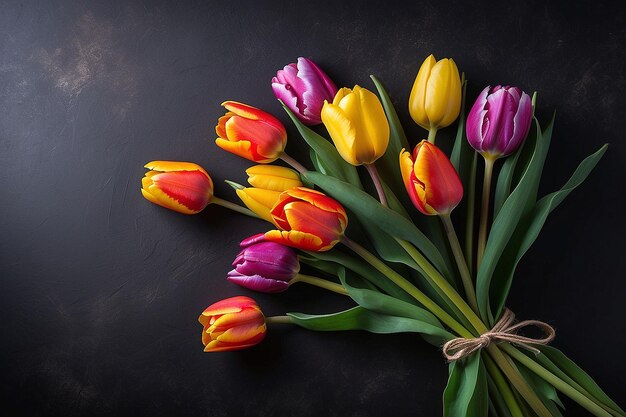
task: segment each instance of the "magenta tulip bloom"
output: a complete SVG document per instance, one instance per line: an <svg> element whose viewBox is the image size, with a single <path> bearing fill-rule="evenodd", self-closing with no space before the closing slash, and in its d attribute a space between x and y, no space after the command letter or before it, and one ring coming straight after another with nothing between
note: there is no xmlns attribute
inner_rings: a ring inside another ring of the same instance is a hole
<svg viewBox="0 0 626 417"><path fill-rule="evenodd" d="M272 80L272 88L276 97L282 101L305 125L316 125L322 123L320 114L325 100L331 102L337 92L337 88L331 79L311 60L300 57L296 63L292 63L279 70Z"/></svg>
<svg viewBox="0 0 626 417"><path fill-rule="evenodd" d="M513 153L519 148L529 131L532 119L532 104L530 96L517 87L501 86L499 85L493 88L489 86L482 91L473 106L467 118L466 130L468 141L473 148L487 158L496 159Z"/></svg>
<svg viewBox="0 0 626 417"><path fill-rule="evenodd" d="M281 292L287 289L291 280L298 274L300 266L297 256L294 250L286 246L277 243L265 241L262 233L251 237L241 242L242 250L233 262L234 269L228 273L228 280L246 288L256 291L270 293Z"/></svg>

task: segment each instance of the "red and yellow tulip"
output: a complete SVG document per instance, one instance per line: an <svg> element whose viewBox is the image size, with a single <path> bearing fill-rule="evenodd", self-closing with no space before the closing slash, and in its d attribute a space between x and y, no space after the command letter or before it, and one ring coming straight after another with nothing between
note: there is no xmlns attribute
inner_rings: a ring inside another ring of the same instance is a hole
<svg viewBox="0 0 626 417"><path fill-rule="evenodd" d="M329 250L342 239L348 220L344 208L336 201L320 192L302 187L285 191L280 195L278 201L271 211L273 219L281 230L272 230L265 233L265 239L275 242L305 250L318 251L325 251Z"/></svg>
<svg viewBox="0 0 626 417"><path fill-rule="evenodd" d="M400 168L405 186L410 197L415 206L423 213L427 215L442 215L449 214L458 204L461 200L463 195L462 183L454 167L447 157L436 145L424 140L415 147L413 154L403 149L400 154Z"/></svg>
<svg viewBox="0 0 626 417"><path fill-rule="evenodd" d="M227 101L222 104L229 111L219 119L216 128L217 138L216 143L220 148L252 161L262 163L269 163L274 161L282 155L287 141L286 130L280 121L270 114L252 106L232 101Z"/></svg>
<svg viewBox="0 0 626 417"><path fill-rule="evenodd" d="M151 202L172 210L185 214L195 214L201 211L210 203L213 196L213 183L207 172L201 167L196 164L187 162L159 161L152 161L144 166L149 169L142 180L142 195Z"/></svg>
<svg viewBox="0 0 626 417"><path fill-rule="evenodd" d="M228 351L244 349L257 344L261 342L265 336L266 332L265 318L260 308L253 299L243 296L237 296L222 300L207 307L199 317L199 322L203 325L202 340L205 352L211 352Z"/></svg>
<svg viewBox="0 0 626 417"><path fill-rule="evenodd" d="M274 220L270 212L282 192L289 189L302 186L299 175L296 171L285 167L270 165L256 165L246 170L249 184L253 186L235 190L237 195L247 207L260 217L270 222L275 224Z"/></svg>

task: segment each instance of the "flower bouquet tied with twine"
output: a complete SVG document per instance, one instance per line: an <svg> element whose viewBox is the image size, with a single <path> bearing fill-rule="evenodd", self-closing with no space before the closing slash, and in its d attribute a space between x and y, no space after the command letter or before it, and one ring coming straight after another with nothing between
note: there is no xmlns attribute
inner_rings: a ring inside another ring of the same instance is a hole
<svg viewBox="0 0 626 417"><path fill-rule="evenodd" d="M517 86L485 86L466 114L465 80L452 59L437 60L431 55L421 64L407 104L412 119L425 130L422 140L408 141L389 96L377 77L371 76L375 92L360 86L339 89L320 67L310 60L302 57L277 72L270 86L310 151L310 161L300 163L286 153L287 131L279 119L265 111L233 100L222 103L227 112L216 122L217 147L257 163L246 170L249 185L228 181L243 205L214 196L212 178L202 167L190 162L153 161L147 164L141 192L147 200L180 213L197 214L213 203L266 222L268 231L245 238L226 278L249 291L276 293L302 281L352 298L355 307L318 316L293 311L281 316L265 317L259 305L249 296L238 296L215 302L199 315L205 352L231 351L255 346L265 338L268 325L294 325L317 331L364 330L376 333L415 332L440 350L449 367L449 380L442 397L444 416L562 416L561 393L596 416L626 416L587 374L550 343L555 337L555 330L545 322L529 319L519 320L505 305L518 263L537 238L550 213L585 180L607 149L607 144L583 160L562 188L544 196L538 196L539 183L551 140L554 118L543 129L534 115L536 100ZM437 133L449 127L456 129L449 155L436 145ZM527 328L534 326L537 337L527 336Z"/></svg>

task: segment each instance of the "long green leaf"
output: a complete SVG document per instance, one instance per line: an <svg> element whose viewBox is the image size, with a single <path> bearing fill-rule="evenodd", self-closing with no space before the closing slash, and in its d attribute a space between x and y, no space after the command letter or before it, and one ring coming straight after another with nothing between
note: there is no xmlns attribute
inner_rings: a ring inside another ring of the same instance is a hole
<svg viewBox="0 0 626 417"><path fill-rule="evenodd" d="M301 135L310 147L317 155L319 160L324 161L324 165L328 172L334 176L348 182L357 187L361 188L359 177L355 167L349 164L343 160L333 145L329 141L306 126L281 102L283 107Z"/></svg>
<svg viewBox="0 0 626 417"><path fill-rule="evenodd" d="M347 271L339 271L339 277L343 286L347 289L350 297L362 307L374 312L394 316L415 319L434 326L441 330L425 335L429 336L426 340L430 343L436 346L440 346L447 341L455 337L446 330L435 316L427 310L412 304L396 299L395 298L367 288L363 288L367 283L361 278L346 274Z"/></svg>
<svg viewBox="0 0 626 417"><path fill-rule="evenodd" d="M617 405L597 384L589 375L559 350L550 346L541 346L542 355L538 355L537 358L544 355L564 373L587 392L600 402L606 406L622 415L626 415L626 412Z"/></svg>
<svg viewBox="0 0 626 417"><path fill-rule="evenodd" d="M446 264L438 250L428 238L410 221L401 215L390 209L381 205L377 200L365 192L339 179L316 172L309 172L303 175L353 212L363 218L375 223L382 230L391 235L411 242L423 253L444 276L449 276Z"/></svg>
<svg viewBox="0 0 626 417"><path fill-rule="evenodd" d="M377 287L384 291L395 298L410 303L417 303L414 299L403 290L379 272L362 261L352 256L342 252L336 248L331 251L325 252L306 252L309 257L333 262L339 265L344 266L369 281Z"/></svg>
<svg viewBox="0 0 626 417"><path fill-rule="evenodd" d="M441 329L436 326L419 320L382 314L371 311L360 306L336 313L321 315L312 315L301 313L287 313L288 316L292 318L293 323L307 329L317 331L365 330L374 333L384 334L397 333L417 333L439 337L441 333Z"/></svg>
<svg viewBox="0 0 626 417"><path fill-rule="evenodd" d="M474 354L462 361L455 361L450 364L448 383L443 394L444 417L486 417L488 412L488 389L487 384L486 371L482 363L480 354Z"/></svg>
<svg viewBox="0 0 626 417"><path fill-rule="evenodd" d="M604 145L596 152L583 160L567 182L560 190L543 197L527 215L521 220L500 259L494 275L500 277L491 284L491 303L496 307L494 315L499 316L505 304L511 285L516 267L523 256L532 245L538 236L550 213L576 188L583 183L607 150L608 145Z"/></svg>
<svg viewBox="0 0 626 417"><path fill-rule="evenodd" d="M530 164L517 186L506 201L493 223L486 246L482 262L478 271L476 290L479 309L482 317L489 317L493 326L493 317L490 305L490 291L491 281L499 259L516 228L520 219L526 210L528 199L536 191L550 144L550 135L542 135L539 125L535 118L535 127L537 134L536 146ZM552 121L546 131L551 132Z"/></svg>
<svg viewBox="0 0 626 417"><path fill-rule="evenodd" d="M405 133L393 104L382 84L374 75L370 76L379 94L390 128L390 133L389 144L385 153L376 163L382 176L387 182L393 186L393 191L399 195L403 190L403 183L399 167L399 155L403 148L409 149L409 145Z"/></svg>
<svg viewBox="0 0 626 417"><path fill-rule="evenodd" d="M558 396L556 389L550 384L523 366L519 366L518 369L523 376L529 383L533 387L535 392L550 412L553 417L563 417L558 407L564 408L564 407Z"/></svg>

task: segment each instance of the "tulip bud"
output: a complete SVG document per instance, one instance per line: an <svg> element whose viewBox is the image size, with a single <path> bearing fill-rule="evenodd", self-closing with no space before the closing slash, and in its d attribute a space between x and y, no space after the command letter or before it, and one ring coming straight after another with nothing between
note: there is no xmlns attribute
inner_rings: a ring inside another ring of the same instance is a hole
<svg viewBox="0 0 626 417"><path fill-rule="evenodd" d="M499 85L493 88L487 86L480 94L467 117L466 128L468 141L473 148L484 156L493 159L509 155L517 150L523 142L530 128L533 114L531 97L517 87L501 86Z"/></svg>
<svg viewBox="0 0 626 417"><path fill-rule="evenodd" d="M252 346L261 342L265 336L266 330L265 318L259 307L253 299L242 295L222 300L207 307L199 317L199 322L204 326L202 334L202 342L205 347L204 352L213 352L239 350Z"/></svg>
<svg viewBox="0 0 626 417"><path fill-rule="evenodd" d="M372 164L385 153L389 142L390 128L384 110L377 96L368 90L356 85L353 89L343 88L337 92L332 103L325 102L321 115L323 121L339 153L345 161L353 165Z"/></svg>
<svg viewBox="0 0 626 417"><path fill-rule="evenodd" d="M228 273L228 280L249 289L261 292L272 293L285 291L289 286L290 281L297 275L300 269L298 258L294 250L286 246L273 242L264 241L262 233L247 239L241 242L242 251L238 255L231 265L235 268Z"/></svg>
<svg viewBox="0 0 626 417"><path fill-rule="evenodd" d="M460 112L462 94L460 74L454 60L445 58L437 62L432 53L423 63L418 73L411 91L409 101L409 111L413 119L417 124L426 129L437 129L449 126L458 116Z"/></svg>
<svg viewBox="0 0 626 417"><path fill-rule="evenodd" d="M262 163L269 163L274 161L283 154L287 139L286 130L279 120L268 113L254 107L232 101L228 101L221 104L230 111L220 118L216 127L217 138L216 143L220 148L252 161Z"/></svg>
<svg viewBox="0 0 626 417"><path fill-rule="evenodd" d="M284 191L280 196L278 201L271 211L274 220L281 230L274 230L266 232L264 236L266 240L305 250L318 251L327 251L340 241L347 226L347 216L343 207L336 201L320 192L302 187Z"/></svg>
<svg viewBox="0 0 626 417"><path fill-rule="evenodd" d="M272 78L272 88L277 99L281 100L305 125L316 125L322 123L320 113L325 100L331 101L337 92L337 88L331 79L311 60L300 57L296 63L292 63L277 72L277 76Z"/></svg>
<svg viewBox="0 0 626 417"><path fill-rule="evenodd" d="M207 172L201 167L193 163L165 161L152 161L144 166L149 169L142 180L142 195L151 202L172 210L185 214L195 214L203 210L210 202L213 196L213 183Z"/></svg>
<svg viewBox="0 0 626 417"><path fill-rule="evenodd" d="M445 215L450 213L461 201L463 194L462 184L456 171L447 157L436 145L424 140L415 147L413 155L403 149L400 154L400 169L406 189L414 205L423 213L427 215Z"/></svg>
<svg viewBox="0 0 626 417"><path fill-rule="evenodd" d="M243 203L251 210L260 217L269 222L275 223L270 213L271 209L277 201L281 192L296 187L302 186L298 173L291 169L284 167L269 165L256 165L246 170L248 177L248 181L253 187L249 187L238 189L235 191Z"/></svg>

